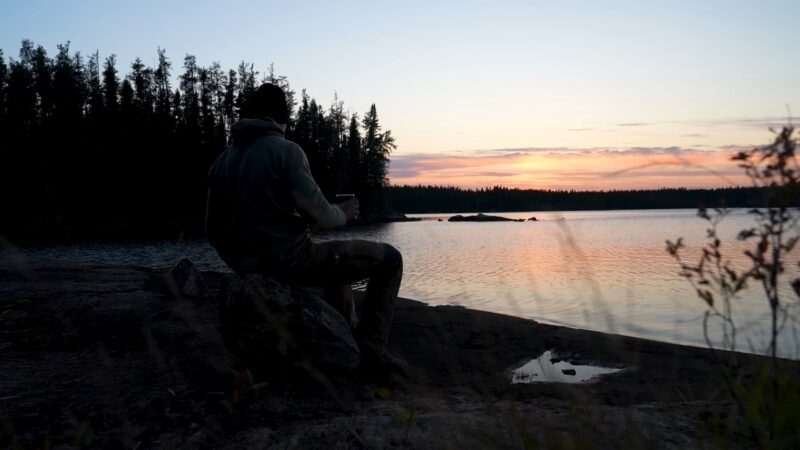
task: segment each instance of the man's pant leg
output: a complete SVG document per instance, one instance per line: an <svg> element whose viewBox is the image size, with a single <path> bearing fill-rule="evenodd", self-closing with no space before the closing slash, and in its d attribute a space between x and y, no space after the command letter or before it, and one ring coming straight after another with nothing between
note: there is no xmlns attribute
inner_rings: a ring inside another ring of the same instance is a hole
<svg viewBox="0 0 800 450"><path fill-rule="evenodd" d="M401 254L395 248L388 244L363 240L336 240L310 243L308 255L302 263L291 270L292 282L300 285L317 286L327 286L329 291L338 289L340 293L342 287L364 279L369 279L360 317L355 335L362 350L380 355L384 352L388 339L397 296L402 278L403 267Z"/></svg>
<svg viewBox="0 0 800 450"><path fill-rule="evenodd" d="M354 303L352 284L334 284L325 286L323 290L324 299L339 312L347 320L350 325L351 329L355 330L358 323L358 318Z"/></svg>

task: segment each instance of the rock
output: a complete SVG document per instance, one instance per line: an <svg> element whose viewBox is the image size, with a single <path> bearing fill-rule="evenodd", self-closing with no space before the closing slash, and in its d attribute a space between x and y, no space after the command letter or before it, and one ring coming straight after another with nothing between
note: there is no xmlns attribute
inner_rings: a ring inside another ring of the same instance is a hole
<svg viewBox="0 0 800 450"><path fill-rule="evenodd" d="M169 292L176 298L207 298L211 296L211 292L202 275L188 258L182 258L176 265L165 274L165 279Z"/></svg>
<svg viewBox="0 0 800 450"><path fill-rule="evenodd" d="M467 216L457 215L453 216L448 219L449 222L485 222L508 221L519 221L519 220L498 216L486 215L482 213L478 213L477 215Z"/></svg>
<svg viewBox="0 0 800 450"><path fill-rule="evenodd" d="M360 352L348 324L342 315L315 293L311 291L293 291L291 287L266 276L258 274L249 274L244 277L235 276L224 295L220 313L223 337L231 351L250 363L273 365L276 359L296 363L306 362L332 369L349 371L357 367L360 361Z"/></svg>
<svg viewBox="0 0 800 450"><path fill-rule="evenodd" d="M530 218L526 220L530 221L538 221L538 220L535 216L534 217L530 217Z"/></svg>
<svg viewBox="0 0 800 450"><path fill-rule="evenodd" d="M562 373L565 375L569 375L572 376L576 375L576 370L574 369L562 369Z"/></svg>

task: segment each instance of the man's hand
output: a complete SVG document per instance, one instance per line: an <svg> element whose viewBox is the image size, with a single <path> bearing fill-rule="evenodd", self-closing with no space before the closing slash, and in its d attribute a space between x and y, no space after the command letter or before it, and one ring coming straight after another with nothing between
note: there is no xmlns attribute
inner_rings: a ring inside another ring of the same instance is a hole
<svg viewBox="0 0 800 450"><path fill-rule="evenodd" d="M343 210L348 221L358 218L360 212L360 208L358 199L353 198L337 205Z"/></svg>

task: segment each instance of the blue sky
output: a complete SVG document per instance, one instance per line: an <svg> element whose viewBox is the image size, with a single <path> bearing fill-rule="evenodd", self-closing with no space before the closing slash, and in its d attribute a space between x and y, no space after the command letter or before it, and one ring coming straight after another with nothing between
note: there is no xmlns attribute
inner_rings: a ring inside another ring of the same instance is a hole
<svg viewBox="0 0 800 450"><path fill-rule="evenodd" d="M56 44L71 41L73 50L117 54L123 73L136 55L152 65L158 46L166 49L177 70L186 52L196 55L202 65L218 60L224 68L233 68L242 60L253 62L263 72L272 62L297 90L304 88L321 103L330 103L335 91L352 111L363 112L375 101L383 124L397 137L397 159L420 155L471 156L490 149L551 148L588 149L598 148L669 147L712 149L722 146L763 144L771 138L766 126L786 123L787 106L800 111L800 60L798 56L800 1L524 1L394 2L148 1L23 1L5 5L0 20L0 46L8 57L16 55L21 40L27 37L54 54Z"/></svg>

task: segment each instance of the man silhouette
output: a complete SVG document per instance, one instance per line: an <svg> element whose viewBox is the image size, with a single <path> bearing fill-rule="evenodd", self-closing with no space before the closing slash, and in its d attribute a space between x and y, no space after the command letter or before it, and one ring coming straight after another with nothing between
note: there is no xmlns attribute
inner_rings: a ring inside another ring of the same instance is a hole
<svg viewBox="0 0 800 450"><path fill-rule="evenodd" d="M284 92L277 86L268 83L260 86L244 103L240 112L241 119L232 126L232 143L216 160L209 171L206 222L207 238L225 263L238 273L263 273L289 284L298 286L323 287L326 300L349 320L361 352L362 368L375 372L403 371L404 362L387 354L385 350L403 270L401 253L389 244L362 240L341 240L317 241L311 238L309 227L331 228L343 225L360 214L357 198L333 206L326 200L311 174L305 153L297 144L285 138L289 114ZM351 282L369 279L359 320L353 305Z"/></svg>

